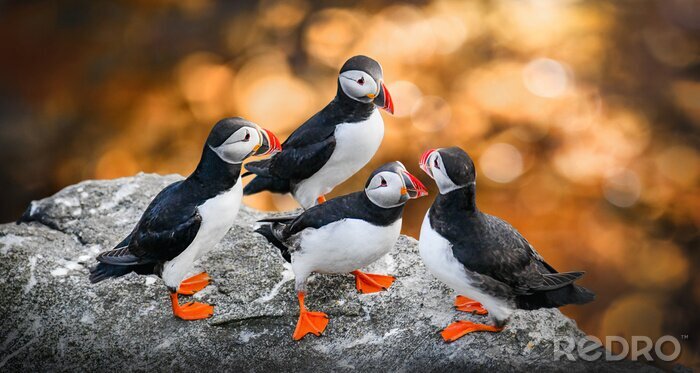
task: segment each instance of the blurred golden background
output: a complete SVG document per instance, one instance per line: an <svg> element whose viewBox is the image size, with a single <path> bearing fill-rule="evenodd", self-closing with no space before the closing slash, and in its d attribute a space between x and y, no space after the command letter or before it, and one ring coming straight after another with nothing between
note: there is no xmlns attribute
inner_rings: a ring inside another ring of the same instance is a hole
<svg viewBox="0 0 700 373"><path fill-rule="evenodd" d="M594 304L563 309L592 335L688 336L681 362L698 368L700 277L697 272L700 218L700 3L692 0L624 1L531 0L431 1L368 1L270 0L250 2L203 0L133 0L129 1L3 2L0 6L0 197L2 222L16 219L30 202L84 179L121 177L144 172L188 174L197 163L204 139L213 124L222 117L240 115L274 131L282 140L335 95L337 70L350 55L366 54L380 61L397 110L393 117L384 113L386 136L372 163L330 196L357 190L374 167L391 160L401 160L436 193L436 188L416 166L422 152L431 147L460 145L475 158L479 173L478 202L482 210L510 220L558 270L587 270L583 283L599 294ZM403 232L415 237L432 196L408 203ZM287 210L296 206L289 197L262 194L245 199L248 205L267 210Z"/></svg>

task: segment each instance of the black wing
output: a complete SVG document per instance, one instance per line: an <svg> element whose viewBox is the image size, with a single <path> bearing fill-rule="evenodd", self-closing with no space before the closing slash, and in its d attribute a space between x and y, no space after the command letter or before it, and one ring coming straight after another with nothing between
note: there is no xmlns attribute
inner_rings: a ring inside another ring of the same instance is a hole
<svg viewBox="0 0 700 373"><path fill-rule="evenodd" d="M197 209L197 205L189 200L189 193L182 187L184 182L180 181L170 185L158 194L147 208L131 235L131 239L128 246L128 251L143 262L153 262L171 260L184 251L194 239L201 224L201 216Z"/></svg>
<svg viewBox="0 0 700 373"><path fill-rule="evenodd" d="M336 140L332 132L328 136L322 139L318 142L301 147L284 147L282 152L274 156L270 161L269 171L271 175L279 178L291 180L303 180L313 175L320 170L330 158L334 151L336 144Z"/></svg>
<svg viewBox="0 0 700 373"><path fill-rule="evenodd" d="M538 291L544 291L556 289L570 284L582 276L584 272L575 272L559 273L542 258L525 238L511 225L499 218L485 214L480 214L478 226L475 230L466 228L467 240L460 239L453 241L453 252L456 258L469 270L492 278L508 285L518 295L531 294Z"/></svg>
<svg viewBox="0 0 700 373"><path fill-rule="evenodd" d="M403 211L404 205L391 208L381 208L370 201L367 197L364 191L361 191L337 197L319 205L314 206L305 211L288 224L284 232L284 237L287 238L307 228L319 228L328 224L344 219L359 219L378 226L388 226L401 218Z"/></svg>
<svg viewBox="0 0 700 373"><path fill-rule="evenodd" d="M282 146L283 152L278 154L283 154L285 149L298 149L313 145L333 135L337 123L327 115L328 107L327 107L310 118L294 131L290 135L283 143Z"/></svg>
<svg viewBox="0 0 700 373"><path fill-rule="evenodd" d="M245 168L258 175L269 176L289 180L303 180L315 174L330 158L335 148L336 143L334 135L336 124L342 122L342 112L334 100L322 110L310 118L291 134L282 145L282 151L267 160L251 162Z"/></svg>
<svg viewBox="0 0 700 373"><path fill-rule="evenodd" d="M308 228L319 228L326 225L345 218L351 217L350 211L357 208L362 208L357 204L361 202L361 193L364 194L364 192L356 192L350 194L337 197L326 202L312 207L306 210L287 225L283 234L285 239Z"/></svg>

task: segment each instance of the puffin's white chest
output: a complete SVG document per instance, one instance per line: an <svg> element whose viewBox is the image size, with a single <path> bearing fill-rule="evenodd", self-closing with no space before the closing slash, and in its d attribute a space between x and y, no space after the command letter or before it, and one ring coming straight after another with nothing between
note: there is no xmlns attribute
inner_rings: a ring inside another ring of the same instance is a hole
<svg viewBox="0 0 700 373"><path fill-rule="evenodd" d="M428 213L426 213L421 229L419 239L419 251L424 264L432 274L445 284L459 292L466 287L471 287L463 266L453 255L451 243L435 231L430 225Z"/></svg>
<svg viewBox="0 0 700 373"><path fill-rule="evenodd" d="M503 300L495 298L488 294L473 286L473 282L469 276L470 272L455 257L452 250L452 244L431 227L428 211L423 221L419 238L419 251L423 262L428 269L434 276L461 295L463 295L482 303L492 316L499 320L505 320L513 311L509 304Z"/></svg>
<svg viewBox="0 0 700 373"><path fill-rule="evenodd" d="M197 237L202 236L202 246L209 244L213 246L218 243L232 226L239 211L242 199L242 183L239 177L235 185L229 190L207 201L197 208L202 218L202 223L199 231ZM202 247L199 252L200 257L205 252L211 249L211 247Z"/></svg>
<svg viewBox="0 0 700 373"><path fill-rule="evenodd" d="M298 184L293 192L295 198L305 209L314 205L318 196L329 193L334 187L348 179L368 163L379 148L384 134L384 124L379 110L375 109L368 119L361 122L340 124L336 126L335 132L336 146L332 155L323 167L314 175Z"/></svg>
<svg viewBox="0 0 700 373"><path fill-rule="evenodd" d="M187 249L172 260L164 264L162 277L167 286L175 288L179 285L196 260L209 251L222 239L234 223L242 202L242 184L240 178L231 189L208 200L197 208L202 219L200 227L194 239Z"/></svg>
<svg viewBox="0 0 700 373"><path fill-rule="evenodd" d="M300 250L294 252L292 256L292 263L294 271L297 276L305 276L312 272L329 273L347 273L368 265L379 259L390 251L400 234L402 220L400 219L388 226L377 226L360 219L344 219L316 229L307 229L301 233L300 244Z"/></svg>

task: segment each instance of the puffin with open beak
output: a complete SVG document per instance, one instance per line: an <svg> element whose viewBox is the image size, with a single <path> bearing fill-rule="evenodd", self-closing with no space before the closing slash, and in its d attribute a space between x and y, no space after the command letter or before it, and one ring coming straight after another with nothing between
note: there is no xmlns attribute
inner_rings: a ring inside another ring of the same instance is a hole
<svg viewBox="0 0 700 373"><path fill-rule="evenodd" d="M445 341L452 342L469 333L477 331L500 332L514 309L533 309L558 307L569 304L582 304L594 300L594 294L587 289L574 284L585 272L558 272L542 258L528 241L512 226L500 218L481 212L476 205L476 172L472 158L458 146L426 151L421 158L420 166L437 184L439 193L424 219L420 233L419 250L423 262L433 275L460 294L467 295L479 308L483 305L494 325L479 324L468 321L458 321L445 328L441 334Z"/></svg>
<svg viewBox="0 0 700 373"><path fill-rule="evenodd" d="M392 276L365 273L358 270L386 255L394 245L400 234L404 205L408 200L427 195L427 191L421 182L408 172L400 162L393 162L384 165L373 172L369 178L363 191L334 198L325 203L317 205L294 217L284 217L261 220L263 224L255 231L265 237L270 243L279 248L284 259L291 263L295 278L295 285L301 313L292 339L299 340L309 333L319 336L325 329L328 323L327 314L308 311L304 303L307 278L313 273L350 273L354 275L357 290L362 293L372 293L387 289L395 281Z"/></svg>
<svg viewBox="0 0 700 373"><path fill-rule="evenodd" d="M240 173L243 161L249 157L273 154L281 150L280 143L273 133L241 118L228 118L220 121L213 127L206 141L200 162L191 175L164 188L151 202L130 234L112 250L97 255L98 264L90 270L89 280L94 283L133 272L144 275L154 274L162 278L169 291L174 315L185 320L195 320L210 317L213 313L213 306L197 302L191 302L180 305L178 295L191 295L207 286L211 280L205 272L185 279L186 274L192 270L194 262L214 247L224 236L234 223L241 204L242 192Z"/></svg>
<svg viewBox="0 0 700 373"><path fill-rule="evenodd" d="M384 124L378 109L379 107L393 114L393 102L383 80L383 72L379 63L371 58L361 55L350 58L341 68L337 82L337 94L329 104L294 131L282 145L283 151L269 159L248 163L245 167L249 172L243 175L255 174L257 176L244 188L244 194L249 195L265 191L276 193L290 193L304 209L325 201L325 195L335 187L349 178L369 162L378 149L384 134Z"/></svg>

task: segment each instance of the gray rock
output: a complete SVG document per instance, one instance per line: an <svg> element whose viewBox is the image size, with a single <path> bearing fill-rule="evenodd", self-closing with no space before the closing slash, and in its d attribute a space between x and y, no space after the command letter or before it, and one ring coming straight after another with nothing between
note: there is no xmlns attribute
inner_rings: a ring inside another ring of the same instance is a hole
<svg viewBox="0 0 700 373"><path fill-rule="evenodd" d="M280 255L250 228L265 214L243 207L237 223L222 242L196 266L207 270L216 281L193 298L216 305L214 318L189 323L172 317L167 292L159 278L131 275L93 285L88 282L88 267L94 264L96 254L115 245L128 233L154 194L181 176L162 176L141 174L134 177L107 181L87 181L67 188L51 197L32 203L23 217L25 223L0 225L0 287L3 299L0 303L0 366L4 371L89 370L131 371L162 370L184 371L222 368L261 371L355 370L424 371L459 369L505 371L539 369L562 371L650 371L655 369L639 363L556 359L554 343L565 338L580 340L585 334L556 309L515 313L503 333L474 333L448 345L442 341L438 331L456 319L483 320L452 309L453 294L428 274L419 259L416 240L403 235L392 252L368 270L396 275L398 280L386 293L357 295L352 275L317 275L311 278L307 303L311 310L324 311L332 319L323 337L308 336L298 343L291 340L298 313L293 287L293 274Z"/></svg>

